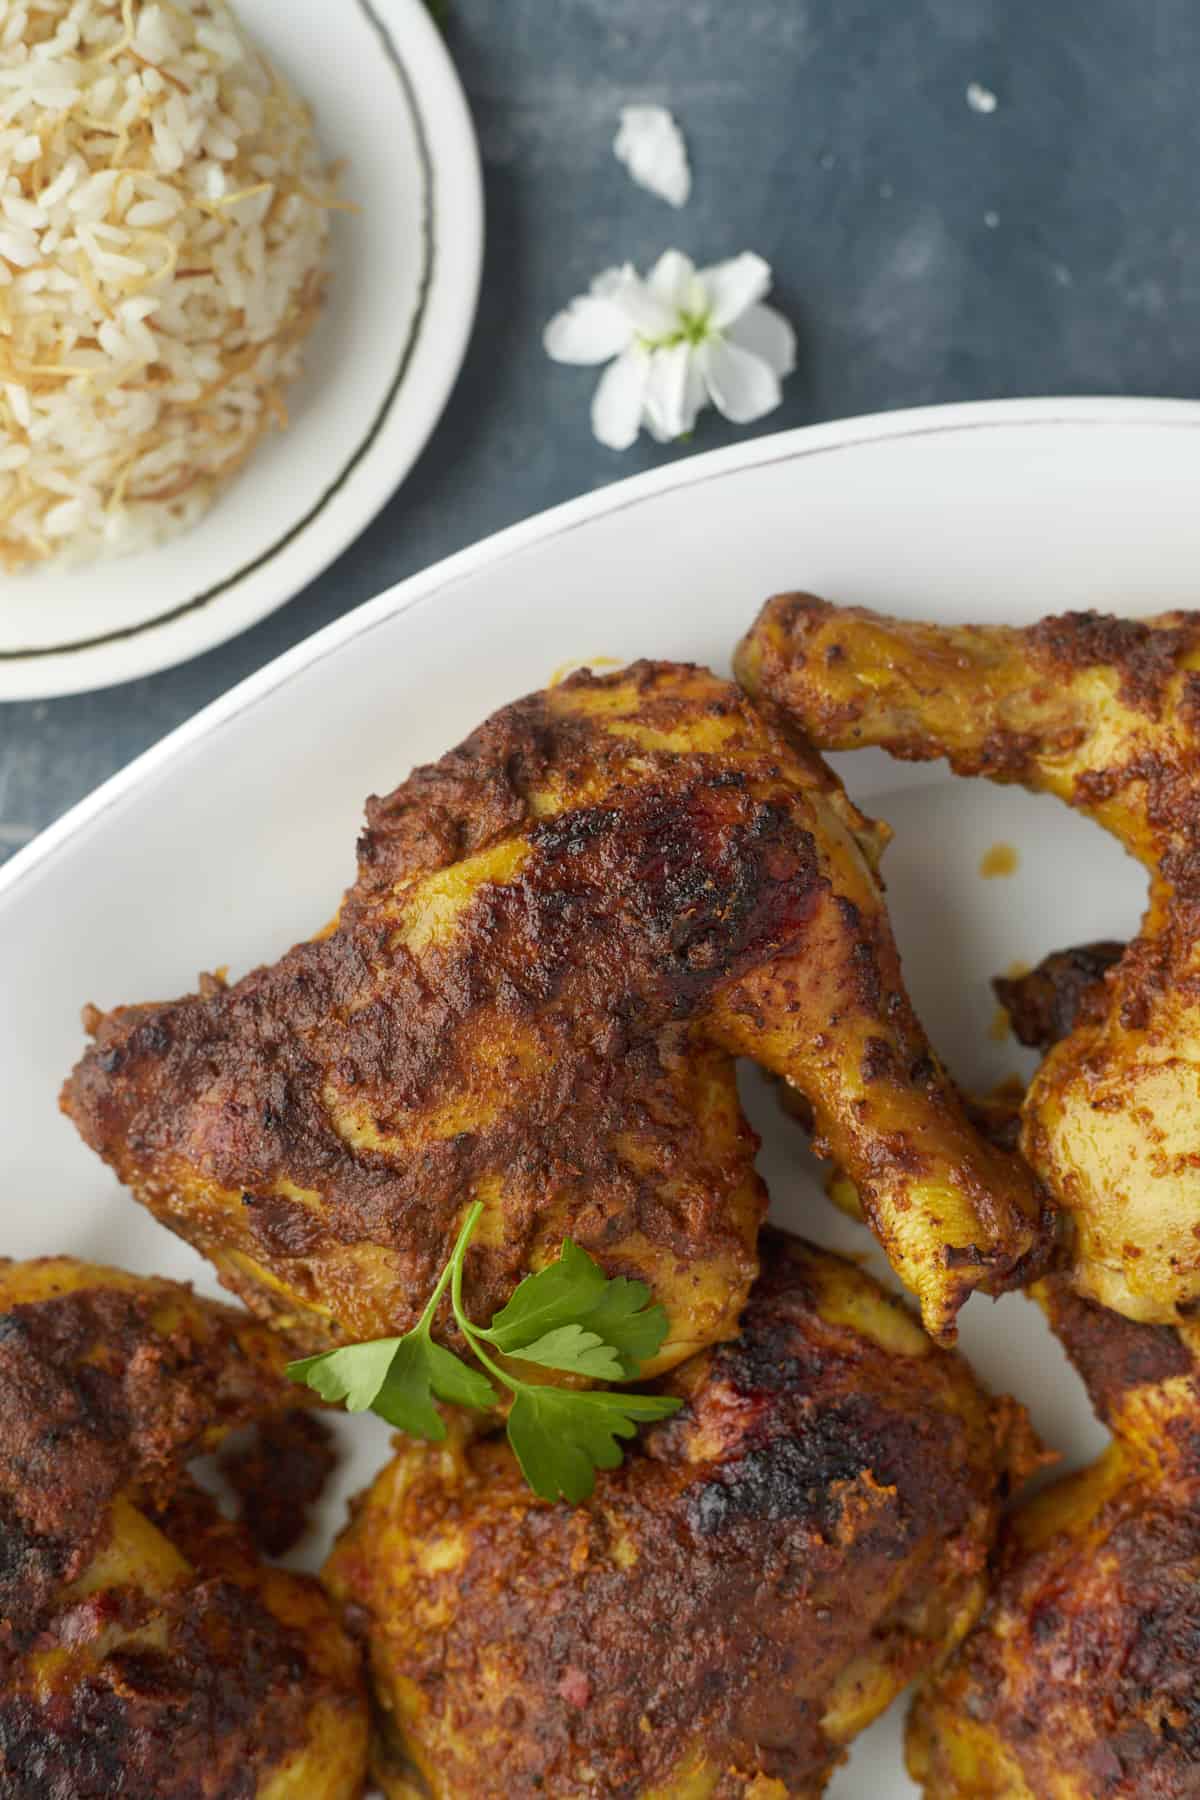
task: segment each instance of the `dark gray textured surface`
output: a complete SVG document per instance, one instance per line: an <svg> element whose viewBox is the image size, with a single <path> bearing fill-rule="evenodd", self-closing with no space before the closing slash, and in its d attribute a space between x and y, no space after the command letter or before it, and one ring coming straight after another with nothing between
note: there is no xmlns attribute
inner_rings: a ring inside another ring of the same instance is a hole
<svg viewBox="0 0 1200 1800"><path fill-rule="evenodd" d="M801 330L801 366L764 430L916 403L1038 393L1196 394L1200 369L1200 7L1192 0L703 0L450 0L449 42L473 104L485 161L489 242L480 314L467 364L446 416L409 481L368 533L309 590L248 634L188 665L121 688L44 704L0 706L0 859L172 726L298 639L398 579L521 517L670 457L715 447L739 435L707 414L690 446L670 451L646 442L619 456L591 441L586 417L593 372L553 367L539 348L542 322L605 264L629 258L643 266L671 243L706 261L751 247L774 264L778 302ZM633 187L609 153L620 104L643 97L668 102L687 131L694 172L693 200L681 215ZM969 109L964 92L972 79L995 91L999 106L987 117Z"/></svg>

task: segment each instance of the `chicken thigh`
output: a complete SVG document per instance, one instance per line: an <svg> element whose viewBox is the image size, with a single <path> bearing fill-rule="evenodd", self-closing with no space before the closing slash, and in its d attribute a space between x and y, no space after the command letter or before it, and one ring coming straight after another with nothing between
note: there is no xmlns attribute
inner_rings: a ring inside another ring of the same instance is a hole
<svg viewBox="0 0 1200 1800"><path fill-rule="evenodd" d="M771 1230L763 1238L763 1267L733 1342L690 1359L663 1384L686 1403L674 1419L647 1429L619 1469L599 1475L593 1496L578 1508L542 1503L529 1490L503 1437L453 1436L442 1446L407 1442L360 1501L324 1572L327 1584L367 1643L380 1723L379 1774L392 1800L534 1800L729 1800L819 1796L847 1743L966 1632L984 1599L986 1564L1002 1499L1036 1454L1021 1408L982 1395L962 1358L931 1343L906 1308L850 1263Z"/></svg>
<svg viewBox="0 0 1200 1800"><path fill-rule="evenodd" d="M315 1580L259 1564L249 1540L188 1477L183 1464L239 1426L279 1416L301 1402L300 1391L281 1379L286 1347L278 1335L230 1308L197 1299L185 1288L61 1258L0 1266L0 1793L10 1800L357 1800L365 1779L367 1722L359 1658Z"/></svg>
<svg viewBox="0 0 1200 1800"><path fill-rule="evenodd" d="M613 1274L646 1280L670 1319L657 1370L731 1334L756 1269L755 1242L766 1204L735 1092L733 1057L751 1056L809 1097L820 1142L856 1179L871 1223L935 1335L952 1337L956 1312L971 1288L1012 1286L1047 1248L1047 1201L1017 1161L980 1142L926 1040L905 993L876 870L884 835L851 805L834 776L778 716L698 667L643 662L606 678L586 673L501 710L460 747L369 806L357 877L332 927L229 988L213 979L193 998L92 1016L95 1041L65 1087L64 1105L86 1139L157 1216L211 1257L224 1281L256 1308L306 1336L310 1349L403 1333L415 1323L473 1200L486 1208L466 1266L468 1304L485 1318L570 1235Z"/></svg>
<svg viewBox="0 0 1200 1800"><path fill-rule="evenodd" d="M1056 1483L1019 1508L1003 1529L993 1589L982 1619L945 1670L933 1678L914 1706L908 1737L908 1767L931 1800L1197 1800L1200 1780L1200 1327L1135 1323L1077 1296L1059 1276L1034 1289L1114 1438L1099 1462Z"/></svg>
<svg viewBox="0 0 1200 1800"><path fill-rule="evenodd" d="M1025 1156L1073 1224L1073 1270L1078 1291L1132 1318L1166 1323L1185 1317L1200 1301L1200 652L1200 614L1174 613L1141 622L1085 613L1049 618L1029 628L940 626L895 620L800 594L771 600L738 651L737 670L749 693L779 703L822 750L877 745L907 760L946 757L954 770L1059 796L1111 832L1150 872L1150 899L1140 934L1107 975L1101 999L1047 1057L1026 1095L1022 1138Z"/></svg>

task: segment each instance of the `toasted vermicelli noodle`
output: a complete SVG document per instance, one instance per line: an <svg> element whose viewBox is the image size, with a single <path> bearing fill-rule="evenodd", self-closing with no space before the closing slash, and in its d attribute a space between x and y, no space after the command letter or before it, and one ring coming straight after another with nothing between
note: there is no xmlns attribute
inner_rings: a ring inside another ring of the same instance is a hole
<svg viewBox="0 0 1200 1800"><path fill-rule="evenodd" d="M301 345L320 310L330 201L310 116L302 102L242 30L226 0L0 0L0 558L5 566L137 548L195 521L273 423L286 423L283 390L299 368Z"/></svg>

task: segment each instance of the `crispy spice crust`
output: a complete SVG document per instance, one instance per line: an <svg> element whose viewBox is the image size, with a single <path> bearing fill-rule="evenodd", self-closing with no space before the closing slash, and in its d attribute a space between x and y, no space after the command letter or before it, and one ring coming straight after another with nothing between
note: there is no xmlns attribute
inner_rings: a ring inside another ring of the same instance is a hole
<svg viewBox="0 0 1200 1800"><path fill-rule="evenodd" d="M361 1791L366 1759L366 1713L360 1664L316 1580L258 1565L248 1532L224 1519L182 1466L234 1428L261 1420L281 1431L279 1416L308 1398L281 1378L287 1343L231 1308L194 1297L186 1287L56 1258L0 1264L0 1794L15 1800L254 1800L287 1770L328 1800L351 1800Z"/></svg>
<svg viewBox="0 0 1200 1800"><path fill-rule="evenodd" d="M217 1577L153 1604L129 1589L127 1599L79 1604L65 1629L84 1641L116 1623L130 1632L154 1619L155 1648L113 1651L89 1675L31 1692L17 1687L0 1691L0 1789L8 1800L113 1796L136 1800L254 1800L266 1772L305 1738L309 1711L321 1692L301 1634L284 1626L250 1588Z"/></svg>
<svg viewBox="0 0 1200 1800"><path fill-rule="evenodd" d="M369 806L356 880L331 931L227 989L215 982L191 999L91 1016L96 1040L64 1088L64 1106L84 1136L160 1216L207 1252L250 1305L305 1319L313 1344L410 1328L448 1251L467 1199L484 1193L497 1215L468 1258L468 1301L484 1317L568 1231L610 1269L686 1289L689 1268L728 1304L679 1321L679 1351L727 1333L751 1280L764 1197L753 1171L754 1139L735 1108L730 1055L749 1054L818 1092L833 1115L822 1127L859 1180L874 1220L939 1331L982 1279L1002 1285L1045 1240L1038 1200L1013 1162L1002 1165L973 1138L909 1006L873 867L881 837L771 709L753 709L731 685L684 665L640 663L610 678L581 677L503 709L457 749ZM942 1198L919 1250L890 1242L913 1230L921 1181ZM963 1218L946 1219L951 1191Z"/></svg>
<svg viewBox="0 0 1200 1800"><path fill-rule="evenodd" d="M321 1708L342 1738L341 1753L327 1762L328 1785L311 1791L349 1797L361 1788L352 1768L364 1766L364 1702L356 1659L314 1579L258 1570L247 1534L220 1517L206 1494L183 1481L165 1504L145 1508L145 1517L191 1565L185 1581L174 1590L155 1594L134 1584L100 1588L64 1603L40 1635L26 1665L16 1664L0 1689L0 1791L10 1800L90 1800L119 1795L125 1800L252 1800L291 1757L310 1752L315 1714Z"/></svg>
<svg viewBox="0 0 1200 1800"><path fill-rule="evenodd" d="M1141 932L1094 987L1080 969L1079 1011L1030 1084L1021 1143L1026 1158L1070 1219L1070 1248L1080 1291L1134 1319L1165 1323L1184 1318L1200 1303L1200 1220L1195 1199L1200 1140L1196 1127L1200 1024L1200 613L1172 613L1137 622L1087 613L1064 614L1027 628L937 626L833 607L808 595L770 600L737 653L737 671L749 690L784 706L822 749L879 745L898 757L927 760L945 757L954 770L1053 794L1104 825L1150 872L1150 903ZM1034 1013L1018 1023L1033 1037L1058 1034L1062 1022Z"/></svg>
<svg viewBox="0 0 1200 1800"><path fill-rule="evenodd" d="M593 1500L576 1509L533 1501L503 1443L479 1441L454 1454L408 1446L362 1501L325 1574L368 1642L385 1705L398 1699L412 1749L438 1797L470 1793L478 1800L593 1794L619 1800L675 1790L680 1764L701 1756L720 1797L757 1793L756 1779L774 1779L788 1795L818 1794L845 1741L828 1723L839 1676L860 1655L879 1664L896 1692L933 1653L980 1577L1007 1477L1009 1415L991 1412L958 1358L933 1348L869 1279L840 1260L768 1231L763 1264L737 1340L686 1363L669 1384L688 1398L685 1412L647 1432L619 1470L600 1478Z"/></svg>
<svg viewBox="0 0 1200 1800"><path fill-rule="evenodd" d="M338 930L207 999L110 1014L65 1091L68 1109L89 1141L133 1179L169 1186L173 1159L198 1163L221 1187L242 1192L249 1251L267 1264L366 1240L398 1253L394 1329L410 1326L442 1262L465 1196L502 1170L509 1184L507 1241L471 1256L472 1301L485 1314L504 1300L527 1266L545 1193L571 1193L574 1236L600 1255L634 1231L683 1256L703 1256L710 1245L750 1266L749 1246L723 1205L731 1186L749 1179L754 1142L746 1129L729 1145L726 1166L705 1166L678 1063L691 1054L686 1022L699 996L777 936L798 930L813 902L813 841L778 807L757 801L743 773L716 784L686 755L663 758L663 784L622 793L614 782L611 803L531 823L526 795L624 755L583 721L547 718L541 694L504 710L436 765L418 770L392 797L370 801L358 883L345 901ZM393 887L487 849L515 832L530 846L523 878L480 888L450 943L423 958L387 953ZM403 1156L353 1147L340 1132L323 1093L327 1080L389 1133L477 1085L481 1034L534 1043L538 1093L528 1093L515 1055L500 1061L514 1097L461 1132L426 1136ZM653 696L658 669L641 665L647 726L671 730L680 708ZM685 1215L672 1211L663 1192L666 1169L690 1191ZM268 1192L280 1177L321 1197L319 1208ZM627 1128L645 1147L631 1160L617 1146Z"/></svg>
<svg viewBox="0 0 1200 1800"><path fill-rule="evenodd" d="M802 725L819 747L851 748L862 742L879 743L899 759L922 761L945 757L957 774L1036 785L1038 760L1047 755L1070 755L1087 737L1087 725L1072 706L1072 679L1095 669L1111 670L1120 702L1147 722L1159 723L1183 658L1196 652L1200 638L1196 615L1177 611L1152 620L1131 620L1087 611L1051 616L1029 627L939 627L892 620L863 608L839 607L810 594L796 593L772 597L736 653L735 667L747 690L801 714ZM906 637L921 659L920 677L936 680L941 688L908 687L909 671L897 656L894 675L906 686L906 708L891 709L889 695L874 703L872 685L857 683L865 643L873 633L887 668L888 636ZM998 678L988 712L976 716L977 729L951 739L931 736L922 719L922 701L950 701L980 670ZM1138 778L1172 772L1161 763L1142 769ZM1185 676L1184 698L1195 696L1197 684ZM1030 703L1023 721L1018 706L1025 694Z"/></svg>
<svg viewBox="0 0 1200 1800"><path fill-rule="evenodd" d="M1123 1410L1132 1393L1139 1388L1158 1387L1170 1380L1194 1376L1193 1349L1177 1327L1135 1324L1074 1293L1063 1276L1046 1277L1037 1285L1037 1296L1055 1332L1086 1385L1094 1410L1111 1427L1120 1429ZM1200 1459L1195 1470L1200 1478Z"/></svg>
<svg viewBox="0 0 1200 1800"><path fill-rule="evenodd" d="M681 758L664 788L615 796L612 804L529 825L520 788L547 775L533 701L490 722L443 765L418 771L391 801L372 801L361 853L364 878L344 904L339 929L208 999L109 1015L67 1088L67 1107L90 1143L153 1194L181 1158L242 1198L247 1251L268 1266L366 1240L396 1254L394 1290L387 1298L394 1331L410 1328L443 1262L466 1196L505 1172L506 1241L472 1252L468 1292L481 1317L501 1305L529 1265L545 1194L570 1194L571 1234L601 1257L635 1233L686 1259L717 1252L752 1272L751 1243L725 1205L731 1189L752 1179L753 1136L743 1127L714 1166L697 1134L682 1063L693 1056L686 1024L699 996L771 941L799 930L813 903L813 842L777 807L758 803L740 778L713 789ZM481 888L451 942L423 958L387 953L392 885L486 848L519 822L531 855L522 880ZM480 1041L494 1033L509 1094L459 1132L425 1135L398 1155L347 1143L325 1095L365 1110L383 1135L397 1132L478 1086ZM585 752L585 734L571 724L554 736L560 774ZM270 1192L280 1179L321 1197L319 1207ZM535 1092L518 1061L527 1042L538 1058ZM668 1190L677 1184L688 1191L686 1210L671 1207ZM212 1220L212 1244L219 1248L229 1226ZM638 1154L622 1154L625 1134L638 1137Z"/></svg>
<svg viewBox="0 0 1200 1800"><path fill-rule="evenodd" d="M269 1557L280 1557L295 1548L308 1530L307 1510L317 1502L338 1460L331 1429L321 1419L305 1413L291 1413L261 1422L249 1442L229 1448L221 1457L221 1468L239 1499L239 1515L257 1549Z"/></svg>
<svg viewBox="0 0 1200 1800"><path fill-rule="evenodd" d="M1097 1019L1105 1005L1104 978L1125 954L1126 944L1106 940L1051 953L1031 971L1023 976L994 978L992 985L998 999L1008 1012L1014 1034L1021 1044L1044 1051L1068 1036L1083 1019Z"/></svg>
<svg viewBox="0 0 1200 1800"><path fill-rule="evenodd" d="M1052 1793L1071 1800L1195 1800L1200 1791L1200 1419L1196 1327L1137 1324L1077 1295L1062 1275L1043 1279L1033 1292L1085 1384L1095 1409L1114 1432L1114 1443L1094 1466L1060 1480L1017 1509L1004 1524L989 1601L975 1630L914 1706L908 1741L910 1769L930 1800L958 1800L965 1794L1003 1794L1028 1800Z"/></svg>
<svg viewBox="0 0 1200 1800"><path fill-rule="evenodd" d="M81 1287L0 1312L0 1659L28 1643L58 1586L72 1580L88 1565L109 1526L109 1506L118 1492L134 1484L151 1495L167 1493L182 1464L218 1432L299 1403L276 1372L286 1352L241 1315L168 1283ZM4 1303L4 1270L15 1265L0 1262L0 1306Z"/></svg>
<svg viewBox="0 0 1200 1800"><path fill-rule="evenodd" d="M1200 1511L1183 1511L1123 1491L1030 1554L1015 1536L1008 1540L985 1616L949 1672L915 1711L909 1754L931 1800L948 1800L975 1791L1037 1796L1060 1792L1077 1800L1193 1800L1200 1791L1200 1687L1195 1669L1200 1630ZM973 1789L963 1784L952 1750L956 1730L967 1740L997 1744L996 1768L1014 1767L1026 1784Z"/></svg>
<svg viewBox="0 0 1200 1800"><path fill-rule="evenodd" d="M1153 719L1159 719L1179 660L1195 646L1195 622L1187 613L1170 614L1152 623L1085 611L1051 616L1029 627L1025 635L1049 673L1070 672L1106 667L1117 672L1119 694L1126 706Z"/></svg>

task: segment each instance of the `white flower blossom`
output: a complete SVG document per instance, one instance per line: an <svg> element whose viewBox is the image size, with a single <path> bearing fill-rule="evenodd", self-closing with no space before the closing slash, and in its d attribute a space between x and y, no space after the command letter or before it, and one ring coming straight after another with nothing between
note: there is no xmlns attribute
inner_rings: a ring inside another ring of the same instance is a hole
<svg viewBox="0 0 1200 1800"><path fill-rule="evenodd" d="M640 104L621 108L621 124L613 145L614 154L627 168L632 180L678 209L685 205L690 194L691 178L683 136L676 121L667 109L658 105Z"/></svg>
<svg viewBox="0 0 1200 1800"><path fill-rule="evenodd" d="M700 270L681 251L665 251L644 281L630 265L608 269L595 278L588 294L576 298L545 327L543 342L548 355L558 362L586 365L609 363L594 393L591 412L593 432L600 442L617 451L632 446L643 424L660 443L691 433L698 413L710 403L734 424L751 423L780 405L782 379L795 368L795 334L780 312L762 303L772 284L769 264L750 252Z"/></svg>
<svg viewBox="0 0 1200 1800"><path fill-rule="evenodd" d="M997 110L998 102L996 94L978 81L971 81L965 91L968 107L974 112L989 116Z"/></svg>

